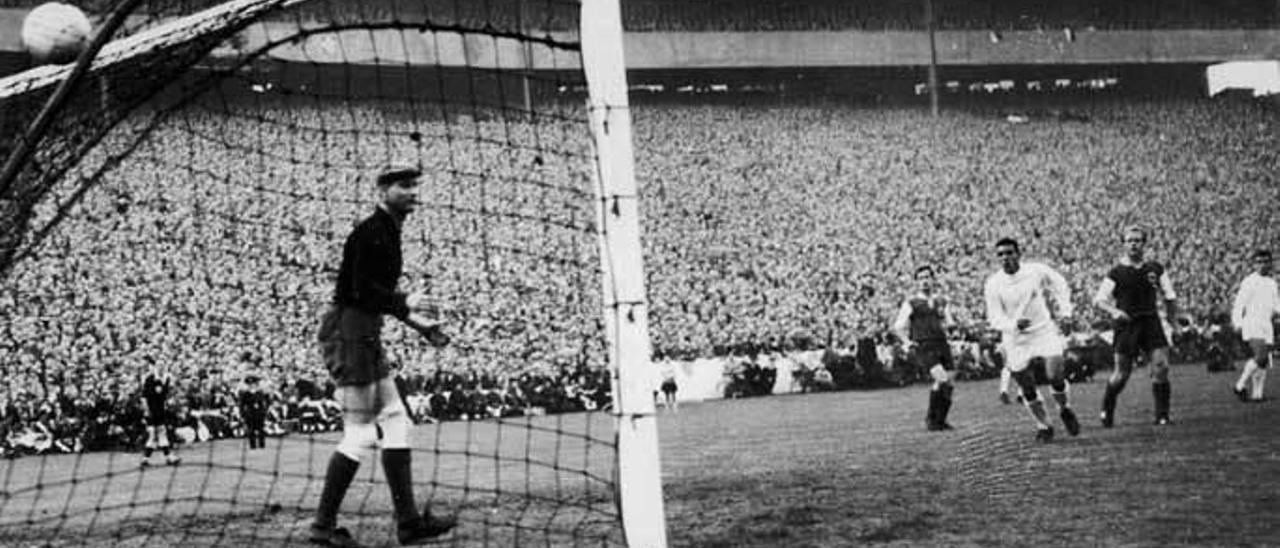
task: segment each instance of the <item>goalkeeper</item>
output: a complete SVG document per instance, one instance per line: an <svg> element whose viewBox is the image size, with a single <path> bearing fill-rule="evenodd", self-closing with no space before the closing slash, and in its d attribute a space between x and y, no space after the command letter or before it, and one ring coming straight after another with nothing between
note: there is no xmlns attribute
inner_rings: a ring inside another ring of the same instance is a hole
<svg viewBox="0 0 1280 548"><path fill-rule="evenodd" d="M338 397L343 409L344 434L329 462L322 494L311 530L312 543L337 547L359 547L347 529L336 526L337 512L362 460L380 444L382 461L394 508L399 542L406 545L441 536L457 525L455 519L435 517L425 508L420 514L414 497L408 439L410 420L390 373L380 338L384 315L390 315L417 329L437 345L447 343L436 324L426 321L421 315L431 309L424 293L403 294L395 289L402 272L401 228L406 216L416 208L421 172L411 167L387 171L376 177L380 200L375 212L356 226L345 242L334 301L323 316L318 336L325 364L340 389Z"/></svg>

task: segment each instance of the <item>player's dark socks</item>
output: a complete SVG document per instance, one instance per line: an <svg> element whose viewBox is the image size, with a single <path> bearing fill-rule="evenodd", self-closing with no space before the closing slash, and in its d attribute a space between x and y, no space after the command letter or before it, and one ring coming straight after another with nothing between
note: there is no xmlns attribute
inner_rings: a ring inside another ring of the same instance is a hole
<svg viewBox="0 0 1280 548"><path fill-rule="evenodd" d="M1072 436L1078 436L1080 432L1080 424L1074 412L1069 408L1063 408L1060 413L1060 417L1068 433Z"/></svg>
<svg viewBox="0 0 1280 548"><path fill-rule="evenodd" d="M353 460L341 453L335 451L331 457L326 474L325 483L315 517L314 526L321 529L332 529L336 522L336 517L344 497L360 466L359 461Z"/></svg>
<svg viewBox="0 0 1280 548"><path fill-rule="evenodd" d="M382 461L385 474L391 494L397 523L402 525L410 523L421 518L414 499L411 466L411 454L409 448L395 448L382 450Z"/></svg>
<svg viewBox="0 0 1280 548"><path fill-rule="evenodd" d="M1113 384L1109 382L1105 389L1102 401L1102 412L1105 418L1104 422L1108 422L1108 419L1113 420L1114 412L1116 406L1119 393L1123 389L1124 383Z"/></svg>
<svg viewBox="0 0 1280 548"><path fill-rule="evenodd" d="M1167 382L1152 383L1155 412L1155 418L1158 423L1168 423L1169 417L1171 390L1171 384Z"/></svg>
<svg viewBox="0 0 1280 548"><path fill-rule="evenodd" d="M153 453L153 449L149 448L144 448L143 455L144 459L149 459Z"/></svg>
<svg viewBox="0 0 1280 548"><path fill-rule="evenodd" d="M948 430L951 429L947 419L953 400L952 396L954 389L950 384L945 384L939 388L939 405L937 417L938 423Z"/></svg>
<svg viewBox="0 0 1280 548"><path fill-rule="evenodd" d="M929 391L928 407L926 415L926 428L931 431L937 429L938 421L938 414L940 403L940 395L937 389Z"/></svg>
<svg viewBox="0 0 1280 548"><path fill-rule="evenodd" d="M947 422L947 417L951 404L950 394L952 393L952 388L944 384L943 386L930 391L929 406L926 419L926 428L930 431L936 431L951 430L952 428Z"/></svg>

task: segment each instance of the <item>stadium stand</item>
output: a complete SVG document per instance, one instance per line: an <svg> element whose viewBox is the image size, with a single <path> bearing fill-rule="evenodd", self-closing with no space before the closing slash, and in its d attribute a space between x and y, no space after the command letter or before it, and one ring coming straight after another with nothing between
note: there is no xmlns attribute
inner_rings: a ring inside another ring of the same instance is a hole
<svg viewBox="0 0 1280 548"><path fill-rule="evenodd" d="M1137 222L1154 229L1154 254L1171 264L1184 305L1199 326L1220 313L1252 247L1278 241L1270 207L1277 202L1278 135L1271 106L1261 102L1197 99L1133 100L1115 96L1057 105L1075 114L1065 118L1052 108L1027 112L1028 123L1014 124L996 110L956 109L937 121L915 108L855 108L834 104L642 104L635 106L637 163L645 205L652 331L657 358L687 358L788 349L851 348L858 339L880 337L917 264L937 264L943 292L959 303L964 321L976 326L982 277L991 269L990 246L1000 235L1021 237L1029 256L1053 261L1069 277L1078 303L1084 303L1116 252L1112 235L1119 226ZM335 250L280 247L248 251L222 249L218 211L244 210L241 189L188 188L161 171L118 173L96 190L38 256L21 264L0 296L0 309L13 311L14 321L0 323L0 348L17 361L6 367L10 401L0 402L8 451L102 448L126 443L136 387L141 358L179 359L172 346L187 341L180 362L187 421L195 438L235 434L238 422L226 403L243 375L268 368L279 389L277 423L296 425L299 399L328 395L304 325L259 325L268 309L315 306L328 298L323 268ZM571 355L535 357L535 367L518 371L501 363L454 363L431 379L412 379L421 420L582 409L607 402L608 381L578 367ZM198 256L214 266L223 258L259 258L261 268L181 275L190 265L164 257ZM205 169L253 170L218 151L155 150L151 153L199 159ZM331 113L321 105L288 114L279 132L316 125ZM188 132L234 131L235 120L194 118ZM145 283L159 290L151 298L122 300L127 286ZM254 343L233 350L216 343L227 329ZM394 113L364 108L370 123L403 124ZM271 296L223 306L228 291ZM194 214L205 237L173 237L191 229ZM421 363L425 357L408 353L397 357L404 363ZM281 318L308 318L306 311L285 310ZM562 333L554 309L543 320ZM324 225L301 210L296 222ZM269 278L237 276L250 271L276 272ZM539 325L511 326L540 337Z"/></svg>
<svg viewBox="0 0 1280 548"><path fill-rule="evenodd" d="M1250 0L1184 0L1177 2L1151 2L1139 0L1072 0L1059 2L1014 0L938 0L936 9L938 26L943 29L1042 30L1068 27L1108 29L1275 28L1280 14L1273 2ZM923 28L922 3L916 0L750 0L630 0L623 3L625 28L632 31L748 31L865 29L870 30L902 30ZM538 8L539 0L501 0L482 2L462 2L448 10L462 9L475 11L476 21L563 31L569 22L547 19ZM341 19L347 13L378 11L395 12L420 9L421 4L396 0L356 1L328 0L301 11L311 16ZM219 3L215 0L174 0L175 12ZM101 13L114 2L104 0L77 2L88 12ZM0 0L0 8L37 6L42 0ZM508 14L495 20L495 14Z"/></svg>

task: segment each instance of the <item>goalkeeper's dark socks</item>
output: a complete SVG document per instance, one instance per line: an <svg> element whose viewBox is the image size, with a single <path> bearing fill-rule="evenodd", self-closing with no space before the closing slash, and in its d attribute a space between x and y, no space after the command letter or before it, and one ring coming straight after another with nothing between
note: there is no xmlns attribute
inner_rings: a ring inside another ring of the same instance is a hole
<svg viewBox="0 0 1280 548"><path fill-rule="evenodd" d="M319 528L330 529L335 526L337 515L346 492L359 469L360 463L335 450L331 457L326 474L325 483L315 517L314 525Z"/></svg>
<svg viewBox="0 0 1280 548"><path fill-rule="evenodd" d="M420 520L421 516L416 507L413 490L411 466L411 454L409 448L395 448L382 450L382 461L396 516L397 524L413 524Z"/></svg>

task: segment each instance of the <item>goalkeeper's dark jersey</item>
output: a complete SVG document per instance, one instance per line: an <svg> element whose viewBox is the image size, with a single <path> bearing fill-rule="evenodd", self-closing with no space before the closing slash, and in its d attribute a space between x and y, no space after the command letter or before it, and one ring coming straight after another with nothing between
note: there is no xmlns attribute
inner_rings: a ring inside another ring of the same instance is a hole
<svg viewBox="0 0 1280 548"><path fill-rule="evenodd" d="M378 208L373 215L358 224L345 242L333 301L338 305L354 307L370 313L406 317L409 312L404 294L397 291L397 282L402 273L403 263L400 226L393 216L382 208Z"/></svg>

